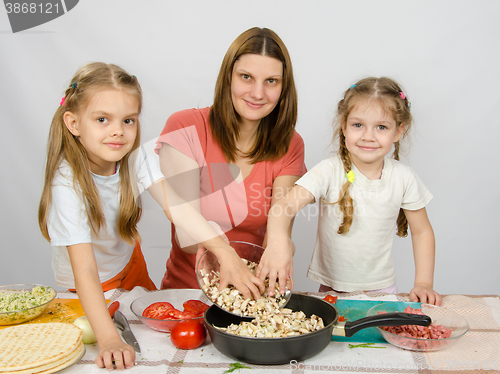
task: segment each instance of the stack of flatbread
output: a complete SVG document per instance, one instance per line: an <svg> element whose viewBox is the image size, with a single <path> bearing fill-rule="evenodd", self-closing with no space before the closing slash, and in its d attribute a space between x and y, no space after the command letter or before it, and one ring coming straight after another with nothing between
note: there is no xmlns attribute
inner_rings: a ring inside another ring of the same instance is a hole
<svg viewBox="0 0 500 374"><path fill-rule="evenodd" d="M9 373L23 374L34 373L52 373L63 369L79 361L84 354L85 350L82 340L82 331L78 327L68 323L37 323L16 326L0 330L0 374Z"/></svg>

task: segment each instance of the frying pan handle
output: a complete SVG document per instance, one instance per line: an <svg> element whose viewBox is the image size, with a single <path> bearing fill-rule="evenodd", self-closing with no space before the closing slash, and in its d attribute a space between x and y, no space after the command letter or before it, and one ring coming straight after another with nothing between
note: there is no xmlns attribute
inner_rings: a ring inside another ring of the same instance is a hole
<svg viewBox="0 0 500 374"><path fill-rule="evenodd" d="M371 327L388 326L413 325L428 326L432 323L430 316L424 315L396 312L398 313L385 313L371 316L353 321L349 321L345 323L345 336L350 337L360 330Z"/></svg>

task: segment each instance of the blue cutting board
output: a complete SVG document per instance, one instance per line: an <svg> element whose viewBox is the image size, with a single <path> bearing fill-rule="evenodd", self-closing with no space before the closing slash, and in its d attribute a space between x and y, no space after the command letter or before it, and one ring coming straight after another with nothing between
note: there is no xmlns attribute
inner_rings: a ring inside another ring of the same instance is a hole
<svg viewBox="0 0 500 374"><path fill-rule="evenodd" d="M358 300L350 300L338 299L336 303L334 304L340 315L344 316L347 321L354 321L366 317L369 309L376 305L383 303L390 302L388 301ZM368 343L387 343L377 330L377 327L371 327L355 333L352 337L332 336L331 341Z"/></svg>

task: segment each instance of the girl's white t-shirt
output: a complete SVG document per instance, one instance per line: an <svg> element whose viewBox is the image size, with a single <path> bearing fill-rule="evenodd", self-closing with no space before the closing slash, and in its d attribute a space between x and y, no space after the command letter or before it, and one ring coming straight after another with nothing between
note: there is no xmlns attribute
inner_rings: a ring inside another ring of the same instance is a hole
<svg viewBox="0 0 500 374"><path fill-rule="evenodd" d="M353 199L354 209L353 222L349 232L345 234L337 234L338 229L343 220L343 216L337 204L333 205L326 204L323 199L331 203L338 201L340 191L347 179L340 157L338 155L322 161L295 183L311 192L319 203L319 216L317 236L311 263L308 272L308 278L339 291L365 291L379 289L393 285L397 281L392 258L392 249L399 209L418 210L425 207L432 198L431 194L411 168L389 157L385 157L381 180L369 180L353 165L355 179L349 190L350 195Z"/></svg>
<svg viewBox="0 0 500 374"><path fill-rule="evenodd" d="M60 165L55 175L52 188L52 202L49 210L48 221L48 230L51 241L52 251L52 263L56 284L63 287L73 289L75 288L73 274L66 246L83 243L91 243L93 247L101 283L111 279L123 270L130 259L134 246L126 243L120 238L116 227L119 213L120 197L119 169L111 176L92 175L97 188L106 224L99 232L97 237L93 234L87 216L84 202L80 190L74 187L72 169L64 159ZM135 170L137 193L140 194L156 181L163 178L160 168L158 157L152 151L147 153L143 146L133 153L135 157Z"/></svg>

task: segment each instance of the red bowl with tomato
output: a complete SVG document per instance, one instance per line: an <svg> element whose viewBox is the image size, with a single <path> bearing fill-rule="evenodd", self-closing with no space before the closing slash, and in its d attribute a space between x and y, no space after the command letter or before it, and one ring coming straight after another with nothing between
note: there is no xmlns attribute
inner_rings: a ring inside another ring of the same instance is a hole
<svg viewBox="0 0 500 374"><path fill-rule="evenodd" d="M197 320L202 323L204 311L210 306L200 299L208 301L201 290L185 289L180 296L179 290L166 290L150 292L138 298L132 302L130 307L135 316L146 326L156 331L165 332L170 332L180 321L193 320Z"/></svg>

